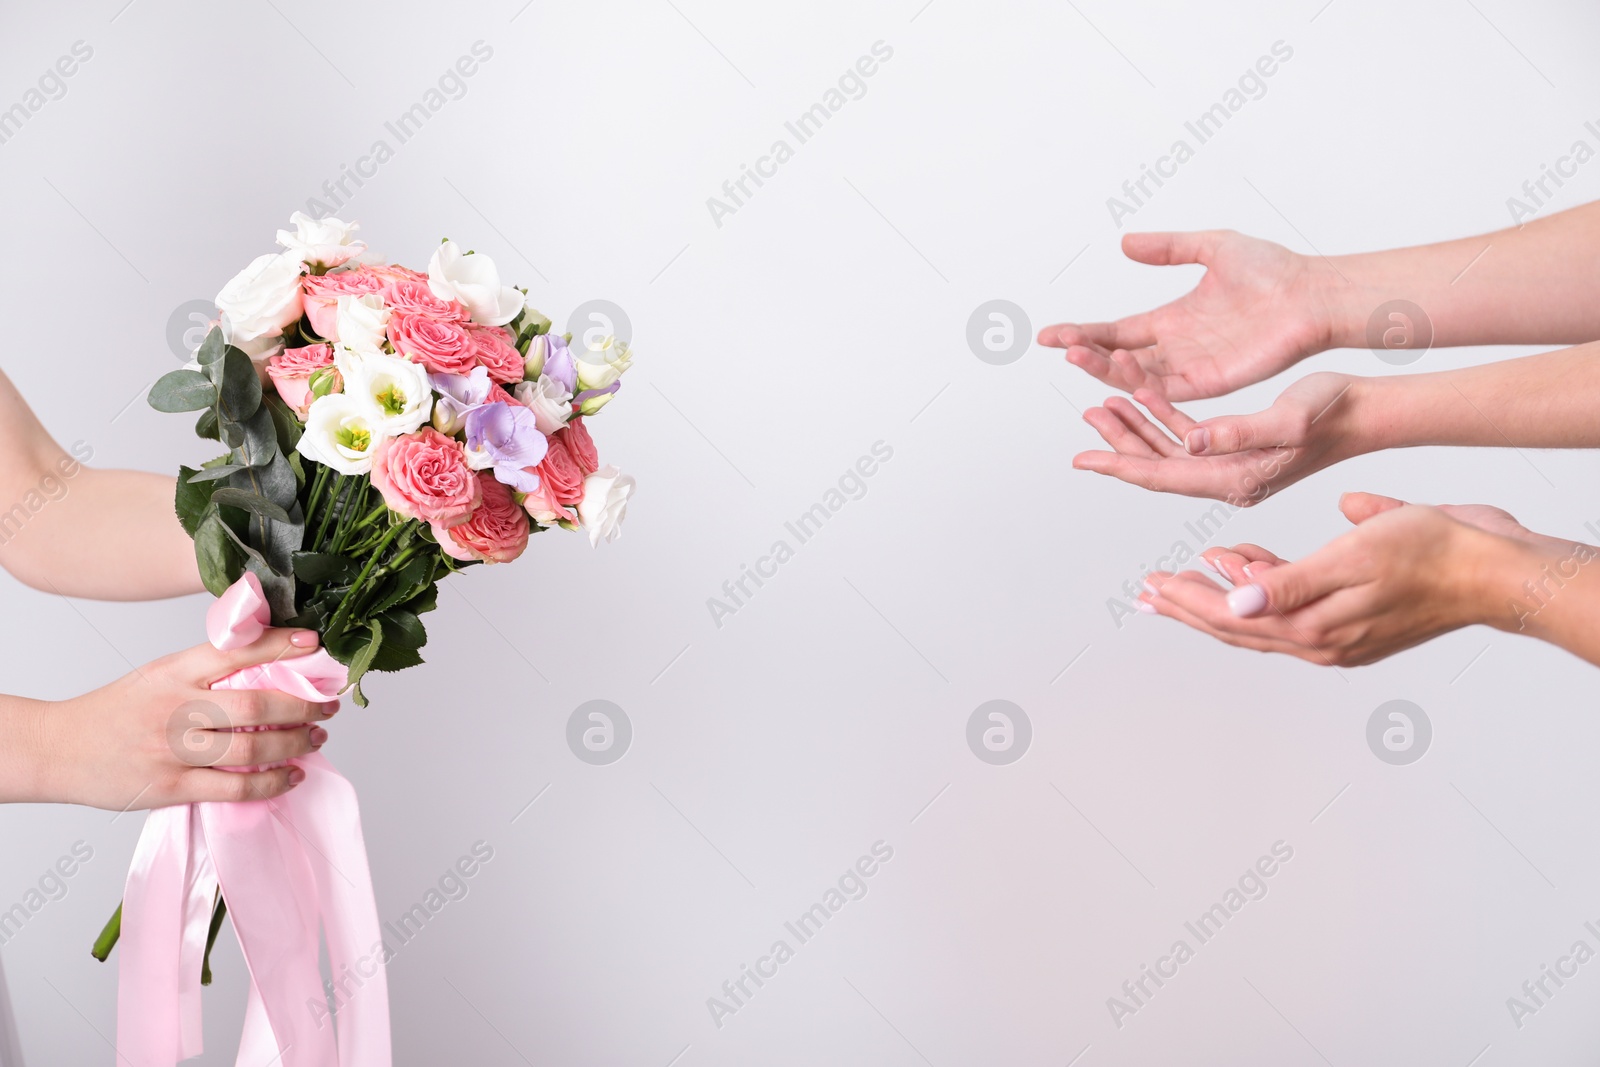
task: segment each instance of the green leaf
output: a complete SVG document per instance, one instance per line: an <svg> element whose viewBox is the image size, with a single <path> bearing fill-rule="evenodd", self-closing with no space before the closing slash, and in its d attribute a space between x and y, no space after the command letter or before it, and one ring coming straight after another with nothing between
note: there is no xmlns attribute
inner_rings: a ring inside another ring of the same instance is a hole
<svg viewBox="0 0 1600 1067"><path fill-rule="evenodd" d="M280 626L289 618L295 615L295 582L292 576L280 573L265 563L252 559L246 563L246 568L256 575L262 586L270 607L273 625Z"/></svg>
<svg viewBox="0 0 1600 1067"><path fill-rule="evenodd" d="M277 394L264 394L262 404L269 412L273 422L279 449L286 454L292 454L299 439L303 432L303 426L294 412Z"/></svg>
<svg viewBox="0 0 1600 1067"><path fill-rule="evenodd" d="M378 618L382 625L385 644L404 649L416 650L424 646L427 639L426 631L418 616L407 610L397 608L381 613Z"/></svg>
<svg viewBox="0 0 1600 1067"><path fill-rule="evenodd" d="M437 607L438 587L436 582L430 582L423 590L404 604L405 608L414 614L419 614L433 610Z"/></svg>
<svg viewBox="0 0 1600 1067"><path fill-rule="evenodd" d="M260 407L263 393L260 377L254 365L244 352L230 346L223 357L222 368L222 378L218 394L221 416L226 421L241 423L254 416Z"/></svg>
<svg viewBox="0 0 1600 1067"><path fill-rule="evenodd" d="M374 657L368 671L377 672L395 672L417 666L424 662L420 653L416 650L400 648L391 645L386 642Z"/></svg>
<svg viewBox="0 0 1600 1067"><path fill-rule="evenodd" d="M212 502L218 505L238 508L260 517L286 523L291 521L289 513L285 509L262 496L243 489L228 487L215 489L210 498Z"/></svg>
<svg viewBox="0 0 1600 1067"><path fill-rule="evenodd" d="M176 513L185 531L191 538L195 537L209 505L214 485L211 481L194 479L200 472L182 465L177 481L175 500Z"/></svg>
<svg viewBox="0 0 1600 1067"><path fill-rule="evenodd" d="M221 360L227 348L220 325L210 330L199 347L195 354L196 361L203 367L207 367Z"/></svg>
<svg viewBox="0 0 1600 1067"><path fill-rule="evenodd" d="M349 681L352 686L358 685L362 677L370 668L373 660L382 646L384 640L382 627L378 620L374 619L368 623L369 637L354 655L349 665Z"/></svg>
<svg viewBox="0 0 1600 1067"><path fill-rule="evenodd" d="M212 406L217 401L217 389L201 372L181 368L162 376L151 388L148 398L149 405L158 411L169 412L195 411Z"/></svg>
<svg viewBox="0 0 1600 1067"><path fill-rule="evenodd" d="M259 405L257 409L251 416L236 423L242 431L242 442L235 447L239 449L241 459L250 466L265 466L274 456L279 455L278 440L270 411Z"/></svg>
<svg viewBox="0 0 1600 1067"><path fill-rule="evenodd" d="M206 467L192 475L190 480L194 482L204 482L219 481L247 468L241 465L226 463L219 466L211 467Z"/></svg>
<svg viewBox="0 0 1600 1067"><path fill-rule="evenodd" d="M200 415L195 426L195 432L200 438L220 441L218 416L214 407L207 407Z"/></svg>
<svg viewBox="0 0 1600 1067"><path fill-rule="evenodd" d="M243 556L234 539L232 532L215 509L209 509L195 532L196 558L202 579L208 591L220 597L243 573Z"/></svg>
<svg viewBox="0 0 1600 1067"><path fill-rule="evenodd" d="M378 614L394 606L410 600L419 594L432 580L433 560L425 557L420 557L409 563L396 574L390 578L388 590L372 608L372 614Z"/></svg>
<svg viewBox="0 0 1600 1067"><path fill-rule="evenodd" d="M313 585L342 584L348 585L358 574L361 566L360 562L345 556L324 553L300 551L293 554L293 571L300 580Z"/></svg>

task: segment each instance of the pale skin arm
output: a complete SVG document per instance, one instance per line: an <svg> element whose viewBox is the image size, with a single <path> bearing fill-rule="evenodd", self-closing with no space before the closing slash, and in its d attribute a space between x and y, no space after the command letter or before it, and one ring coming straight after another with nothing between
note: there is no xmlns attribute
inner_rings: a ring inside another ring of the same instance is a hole
<svg viewBox="0 0 1600 1067"><path fill-rule="evenodd" d="M1357 527L1300 561L1289 562L1258 546L1249 544L1207 550L1202 557L1208 568L1238 586L1229 592L1200 572L1150 575L1140 610L1168 616L1235 646L1291 655L1322 666L1355 666L1371 663L1455 629L1477 624L1543 639L1600 666L1600 548L1531 532L1502 510L1481 505L1426 507L1370 494L1346 494L1339 507Z"/></svg>
<svg viewBox="0 0 1600 1067"><path fill-rule="evenodd" d="M203 590L191 542L178 522L173 505L175 479L146 472L94 469L82 465L89 448L79 443L76 456L55 443L4 373L0 373L0 565L23 583L47 592L103 600L149 600L189 594Z"/></svg>
<svg viewBox="0 0 1600 1067"><path fill-rule="evenodd" d="M1600 304L1591 297L1600 281L1600 205L1600 201L1491 234L1410 248L1329 258L1301 255L1273 243L1229 231L1128 234L1121 243L1126 256L1153 265L1202 264L1208 270L1191 292L1160 308L1101 323L1061 323L1041 329L1039 343L1065 349L1067 360L1109 385L1130 393L1139 388L1173 401L1219 396L1279 373L1305 357L1332 348L1368 348L1368 321L1389 300L1407 300L1419 306L1431 323L1434 347L1501 343L1576 344L1600 336Z"/></svg>
<svg viewBox="0 0 1600 1067"><path fill-rule="evenodd" d="M314 630L269 629L255 644L227 653L203 644L145 665L111 684L75 698L52 702L0 694L0 802L60 802L119 810L204 801L263 799L279 795L303 781L303 770L291 765L246 773L217 769L271 765L318 750L328 735L319 724L337 711L338 702L312 703L277 692L211 691L210 684L243 667L309 654L319 646ZM106 600L143 600L177 596L202 591L192 543L174 516L174 479L140 472L91 470L53 441L8 379L0 373L0 509L0 565L21 581L45 592ZM273 730L233 733L227 726L270 725Z"/></svg>
<svg viewBox="0 0 1600 1067"><path fill-rule="evenodd" d="M1246 506L1344 458L1385 449L1434 445L1541 448L1600 448L1600 341L1557 351L1458 370L1369 378L1321 372L1295 383L1269 408L1259 413L1195 421L1152 392L1140 389L1133 396L1160 422L1159 426L1125 398L1113 398L1084 416L1114 450L1083 452L1074 458L1074 466L1115 477L1147 489L1208 497Z"/></svg>

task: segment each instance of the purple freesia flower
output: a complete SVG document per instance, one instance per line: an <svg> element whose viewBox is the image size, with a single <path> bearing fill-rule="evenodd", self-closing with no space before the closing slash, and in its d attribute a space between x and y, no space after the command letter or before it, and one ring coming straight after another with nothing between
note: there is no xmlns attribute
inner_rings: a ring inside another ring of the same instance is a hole
<svg viewBox="0 0 1600 1067"><path fill-rule="evenodd" d="M561 383L569 393L576 391L577 375L576 361L565 339L561 335L549 334L539 339L548 341L548 348L542 373Z"/></svg>
<svg viewBox="0 0 1600 1067"><path fill-rule="evenodd" d="M467 376L432 373L428 374L429 383L440 395L435 402L434 425L444 431L453 433L458 431L466 415L474 408L487 403L491 385L486 367L477 366Z"/></svg>
<svg viewBox="0 0 1600 1067"><path fill-rule="evenodd" d="M499 402L476 405L465 413L465 424L469 465L477 469L493 468L496 479L517 491L526 493L539 489L539 478L529 470L543 461L548 449L548 440L538 429L533 412L520 404Z"/></svg>

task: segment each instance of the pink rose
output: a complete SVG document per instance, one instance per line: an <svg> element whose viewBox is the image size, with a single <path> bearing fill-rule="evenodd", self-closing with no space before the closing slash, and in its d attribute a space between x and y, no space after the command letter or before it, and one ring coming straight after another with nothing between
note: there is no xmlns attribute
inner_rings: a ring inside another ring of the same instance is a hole
<svg viewBox="0 0 1600 1067"><path fill-rule="evenodd" d="M374 264L370 269L390 282L399 282L406 281L427 283L427 275L396 264Z"/></svg>
<svg viewBox="0 0 1600 1067"><path fill-rule="evenodd" d="M304 297L304 312L316 334L328 341L338 341L336 322L337 303L341 295L363 295L382 292L387 281L369 268L363 267L355 270L305 277L302 282Z"/></svg>
<svg viewBox="0 0 1600 1067"><path fill-rule="evenodd" d="M581 416L575 416L556 434L566 439L566 444L586 476L599 470L599 462L596 448Z"/></svg>
<svg viewBox="0 0 1600 1067"><path fill-rule="evenodd" d="M396 309L389 322L387 336L397 354L420 364L436 373L466 376L477 364L477 347L472 338L459 323L440 320L417 312L407 312Z"/></svg>
<svg viewBox="0 0 1600 1067"><path fill-rule="evenodd" d="M482 499L481 479L466 465L464 446L428 426L415 433L384 439L373 450L372 484L378 488L387 506L404 517L418 519L447 528L466 521Z"/></svg>
<svg viewBox="0 0 1600 1067"><path fill-rule="evenodd" d="M309 383L313 373L327 367L333 383L329 392L341 392L342 382L338 371L333 369L332 347L326 343L286 349L268 360L266 372L281 399L304 421L314 398Z"/></svg>
<svg viewBox="0 0 1600 1067"><path fill-rule="evenodd" d="M465 328L477 347L477 362L486 368L492 380L502 383L520 383L524 378L524 357L511 343L507 332L504 328L469 323Z"/></svg>
<svg viewBox="0 0 1600 1067"><path fill-rule="evenodd" d="M571 450L571 440L563 428L549 438L545 457L534 470L548 499L552 499L562 505L575 505L583 498L583 482L586 474Z"/></svg>
<svg viewBox="0 0 1600 1067"><path fill-rule="evenodd" d="M530 517L516 502L509 488L497 480L491 471L482 471L477 474L482 494L482 502L465 522L448 528L434 523L433 532L442 550L458 560L482 560L490 562L508 562L520 556L526 547L530 536Z"/></svg>
<svg viewBox="0 0 1600 1067"><path fill-rule="evenodd" d="M555 499L549 480L542 478L538 489L524 495L523 507L534 521L545 526L552 526L564 521L576 524L580 521L576 510L565 506Z"/></svg>
<svg viewBox="0 0 1600 1067"><path fill-rule="evenodd" d="M386 301L396 312L425 316L445 321L465 321L468 317L464 308L456 302L442 300L434 294L428 285L424 275L421 280L401 279L389 281L383 290Z"/></svg>

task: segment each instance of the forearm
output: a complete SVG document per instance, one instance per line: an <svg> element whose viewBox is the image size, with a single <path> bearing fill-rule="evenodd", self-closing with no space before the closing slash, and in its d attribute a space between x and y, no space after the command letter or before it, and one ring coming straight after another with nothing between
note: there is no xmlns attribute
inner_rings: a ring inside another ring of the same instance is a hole
<svg viewBox="0 0 1600 1067"><path fill-rule="evenodd" d="M49 470L0 515L0 561L20 581L49 593L106 600L148 600L189 594L203 589L191 542L176 518L173 502L175 479L145 472L89 469L68 460Z"/></svg>
<svg viewBox="0 0 1600 1067"><path fill-rule="evenodd" d="M1558 542L1547 545L1534 545L1505 538L1496 538L1477 554L1474 567L1481 604L1482 622L1510 633L1519 633L1555 644L1594 664L1600 665L1600 561L1600 549L1580 542Z"/></svg>
<svg viewBox="0 0 1600 1067"><path fill-rule="evenodd" d="M1376 309L1396 298L1411 301L1424 311L1432 325L1434 346L1523 343L1532 344L1574 344L1600 337L1600 304L1593 295L1600 284L1600 201L1498 232L1430 245L1330 258L1324 284L1332 322L1331 347L1369 348L1368 325Z"/></svg>
<svg viewBox="0 0 1600 1067"><path fill-rule="evenodd" d="M1567 349L1473 367L1432 373L1356 379L1351 388L1353 433L1358 441L1357 452L1430 445L1544 448L1600 448L1600 341Z"/></svg>
<svg viewBox="0 0 1600 1067"><path fill-rule="evenodd" d="M0 803L39 802L47 799L42 755L46 749L42 735L46 705L40 701L0 694Z"/></svg>

